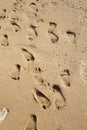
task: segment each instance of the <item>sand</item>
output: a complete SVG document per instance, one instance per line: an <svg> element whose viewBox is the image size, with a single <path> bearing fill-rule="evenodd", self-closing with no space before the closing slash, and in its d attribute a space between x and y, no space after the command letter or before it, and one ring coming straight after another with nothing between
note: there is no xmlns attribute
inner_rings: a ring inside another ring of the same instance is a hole
<svg viewBox="0 0 87 130"><path fill-rule="evenodd" d="M0 130L87 130L87 0L24 0L0 0Z"/></svg>

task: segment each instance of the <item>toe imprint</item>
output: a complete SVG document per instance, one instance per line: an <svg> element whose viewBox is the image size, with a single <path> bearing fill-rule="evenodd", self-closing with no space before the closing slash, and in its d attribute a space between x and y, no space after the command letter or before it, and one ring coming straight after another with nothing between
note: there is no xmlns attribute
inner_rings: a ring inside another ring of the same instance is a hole
<svg viewBox="0 0 87 130"><path fill-rule="evenodd" d="M42 71L40 67L34 67L36 68L32 68L34 69L32 70L35 74L43 72Z"/></svg>

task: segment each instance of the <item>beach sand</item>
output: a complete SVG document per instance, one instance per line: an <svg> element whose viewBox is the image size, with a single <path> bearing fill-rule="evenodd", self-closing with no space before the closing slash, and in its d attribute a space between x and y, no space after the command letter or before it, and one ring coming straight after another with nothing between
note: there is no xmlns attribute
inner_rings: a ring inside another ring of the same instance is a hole
<svg viewBox="0 0 87 130"><path fill-rule="evenodd" d="M0 0L0 130L87 130L87 0L24 0Z"/></svg>

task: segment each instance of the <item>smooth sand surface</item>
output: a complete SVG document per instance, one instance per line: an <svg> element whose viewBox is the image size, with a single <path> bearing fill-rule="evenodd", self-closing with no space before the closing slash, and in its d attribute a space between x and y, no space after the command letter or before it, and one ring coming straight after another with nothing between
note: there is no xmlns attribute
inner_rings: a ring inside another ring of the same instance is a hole
<svg viewBox="0 0 87 130"><path fill-rule="evenodd" d="M0 0L0 130L87 130L87 0Z"/></svg>

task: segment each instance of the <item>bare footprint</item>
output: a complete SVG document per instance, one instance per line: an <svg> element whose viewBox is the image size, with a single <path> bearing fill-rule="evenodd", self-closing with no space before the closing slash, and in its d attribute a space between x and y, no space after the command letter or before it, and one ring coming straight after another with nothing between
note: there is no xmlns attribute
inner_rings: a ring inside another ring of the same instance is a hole
<svg viewBox="0 0 87 130"><path fill-rule="evenodd" d="M49 24L48 33L52 43L57 43L59 39L58 35L54 33L55 28L56 30L57 24L54 22L49 22Z"/></svg>
<svg viewBox="0 0 87 130"><path fill-rule="evenodd" d="M55 22L49 22L49 27L48 32L52 32L56 29L57 25Z"/></svg>
<svg viewBox="0 0 87 130"><path fill-rule="evenodd" d="M27 18L28 18L33 21L37 21L38 17L37 13L29 10L27 10L26 13Z"/></svg>
<svg viewBox="0 0 87 130"><path fill-rule="evenodd" d="M38 83L43 84L44 82L44 80L41 75L37 74L39 75L35 75L34 77Z"/></svg>
<svg viewBox="0 0 87 130"><path fill-rule="evenodd" d="M60 87L58 86L60 85L53 85L53 91L56 92L57 92L55 96L55 106L57 110L63 109L66 105L66 100L64 96Z"/></svg>
<svg viewBox="0 0 87 130"><path fill-rule="evenodd" d="M35 88L32 93L34 98L36 102L38 102L40 106L44 109L47 109L51 104L50 100L46 97L48 96L44 96L46 95L42 93L42 92Z"/></svg>
<svg viewBox="0 0 87 130"><path fill-rule="evenodd" d="M20 1L15 1L13 4L14 10L17 11L15 10L19 11L23 11L23 8L24 2Z"/></svg>
<svg viewBox="0 0 87 130"><path fill-rule="evenodd" d="M76 33L71 31L67 31L67 33L66 31L67 35L72 43L76 43Z"/></svg>
<svg viewBox="0 0 87 130"><path fill-rule="evenodd" d="M41 4L41 9L44 9L50 5L46 2L45 2Z"/></svg>
<svg viewBox="0 0 87 130"><path fill-rule="evenodd" d="M0 9L0 19L5 19L6 17L6 9L2 9L1 11Z"/></svg>
<svg viewBox="0 0 87 130"><path fill-rule="evenodd" d="M38 35L36 28L38 28L36 26L32 25L31 25L29 29L28 38L30 41L34 40Z"/></svg>
<svg viewBox="0 0 87 130"><path fill-rule="evenodd" d="M9 44L8 39L8 35L6 34L2 35L0 37L0 44L3 46L8 46Z"/></svg>
<svg viewBox="0 0 87 130"><path fill-rule="evenodd" d="M15 66L14 64L10 70L10 77L15 80L19 80L20 78L20 72L21 66L19 64L15 64Z"/></svg>
<svg viewBox="0 0 87 130"><path fill-rule="evenodd" d="M48 33L52 43L57 43L59 39L59 37L53 32L49 32L48 30Z"/></svg>
<svg viewBox="0 0 87 130"><path fill-rule="evenodd" d="M42 18L38 18L37 21L37 23L43 23L44 21Z"/></svg>
<svg viewBox="0 0 87 130"><path fill-rule="evenodd" d="M12 27L15 32L19 32L21 29L21 28L15 21L11 21L11 23Z"/></svg>
<svg viewBox="0 0 87 130"><path fill-rule="evenodd" d="M33 2L29 4L29 6L33 11L38 12L38 7L37 9L36 3Z"/></svg>
<svg viewBox="0 0 87 130"><path fill-rule="evenodd" d="M65 86L71 87L70 86L70 71L67 69L66 69L62 71L60 75L61 77L61 83Z"/></svg>
<svg viewBox="0 0 87 130"><path fill-rule="evenodd" d="M6 107L1 107L0 110L0 123L5 120L6 117L9 111Z"/></svg>
<svg viewBox="0 0 87 130"><path fill-rule="evenodd" d="M26 61L33 61L35 58L34 57L30 52L23 48L21 48L21 52L24 57Z"/></svg>
<svg viewBox="0 0 87 130"><path fill-rule="evenodd" d="M37 130L37 118L35 114L31 114L26 121L24 126L24 130Z"/></svg>
<svg viewBox="0 0 87 130"><path fill-rule="evenodd" d="M34 76L34 77L38 84L41 85L46 86L50 86L49 82L48 82L39 74L37 75Z"/></svg>

